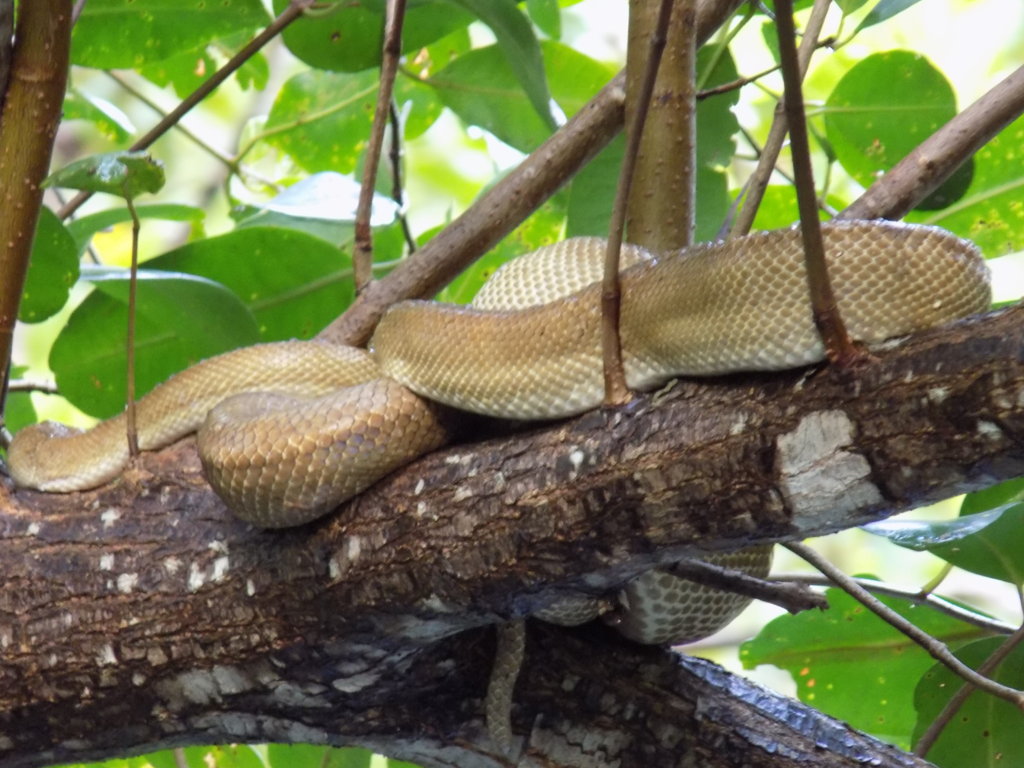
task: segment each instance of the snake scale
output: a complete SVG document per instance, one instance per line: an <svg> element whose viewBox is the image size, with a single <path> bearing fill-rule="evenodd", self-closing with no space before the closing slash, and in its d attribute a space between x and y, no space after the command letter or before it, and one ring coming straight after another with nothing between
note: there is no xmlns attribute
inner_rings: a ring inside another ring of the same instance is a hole
<svg viewBox="0 0 1024 768"><path fill-rule="evenodd" d="M203 361L157 387L137 403L140 448L154 450L194 431L205 472L215 490L238 516L262 527L293 526L317 518L397 468L448 441L448 406L503 418L561 419L599 406L603 397L598 284L605 241L578 237L533 252L502 267L469 307L419 301L397 303L381 320L367 351L315 342L281 342L246 348ZM656 257L634 246L623 253L621 331L626 380L633 390L649 390L676 376L793 368L823 360L824 351L811 317L799 228L760 233ZM990 303L989 273L976 247L937 228L881 222L835 222L823 228L831 276L840 311L852 337L870 344L986 310ZM128 459L123 415L83 432L46 422L20 431L9 448L8 464L19 486L57 492L87 489L115 479ZM705 635L732 617L746 602L656 571L627 586L619 599L627 605L619 628L630 637L652 643ZM764 574L771 557L765 548L714 556L726 565ZM594 602L572 600L548 610L546 617L571 622L593 616Z"/></svg>

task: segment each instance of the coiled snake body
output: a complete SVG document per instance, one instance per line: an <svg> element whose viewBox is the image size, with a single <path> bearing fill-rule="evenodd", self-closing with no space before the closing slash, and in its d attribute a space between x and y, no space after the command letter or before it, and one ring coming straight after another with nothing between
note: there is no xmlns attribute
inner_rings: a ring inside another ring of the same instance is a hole
<svg viewBox="0 0 1024 768"><path fill-rule="evenodd" d="M599 287L593 284L605 245L598 239L576 239L545 248L506 266L470 308L416 301L398 303L384 316L367 351L310 342L268 344L228 353L196 365L153 390L138 403L140 446L155 449L197 429L200 455L210 483L238 516L264 527L294 526L325 514L384 475L447 441L445 405L500 417L546 419L566 417L598 406L602 398ZM764 233L655 258L634 247L625 254L632 265L622 275L621 333L627 382L632 389L648 390L676 376L792 368L822 360L824 352L811 316L798 229ZM841 314L854 338L871 344L987 309L990 298L987 270L975 246L938 229L879 222L845 222L824 227L830 272ZM18 485L49 491L73 491L97 486L117 476L128 457L123 420L120 416L81 434L50 423L22 430L11 445L8 465ZM763 572L768 560L762 554L747 566ZM640 628L633 635L649 639Z"/></svg>

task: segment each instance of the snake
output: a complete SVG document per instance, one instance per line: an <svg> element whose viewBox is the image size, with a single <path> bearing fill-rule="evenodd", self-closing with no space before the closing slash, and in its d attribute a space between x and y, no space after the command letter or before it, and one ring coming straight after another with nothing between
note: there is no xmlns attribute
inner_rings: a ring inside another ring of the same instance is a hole
<svg viewBox="0 0 1024 768"><path fill-rule="evenodd" d="M381 319L366 350L318 341L275 342L243 348L202 361L157 386L135 404L139 448L153 451L194 432L205 476L235 515L265 529L296 526L319 518L399 468L449 442L453 434L453 409L519 421L563 419L601 406L603 395L600 282L606 244L601 238L574 237L539 249L502 265L468 306L417 300L395 303ZM624 376L631 391L650 391L675 378L790 369L821 362L826 354L812 315L800 229L794 226L656 255L634 245L622 249L620 331ZM827 263L839 313L852 339L869 345L983 312L991 303L990 275L977 246L937 227L878 221L835 221L821 226ZM644 643L683 643L718 631L746 606L750 599L689 581L663 567L647 570L624 585L611 612L600 598L566 593L537 609L533 616L568 626L602 615L626 637ZM17 486L51 492L85 491L116 479L129 461L124 413L83 432L47 421L18 431L8 449L8 469ZM510 755L512 691L522 658L524 639L522 621L504 625L485 701L490 737L502 753ZM756 576L768 574L772 547L761 545L734 552L708 553L701 559Z"/></svg>
<svg viewBox="0 0 1024 768"><path fill-rule="evenodd" d="M328 513L390 473L451 440L453 409L517 420L560 420L601 406L603 395L600 282L605 240L578 236L539 249L501 266L469 306L418 300L397 303L384 314L366 350L318 341L274 342L247 347L202 361L157 386L135 404L139 448L152 451L194 432L204 472L214 490L236 515L260 527L298 526ZM791 369L823 361L826 352L813 322L799 226L658 254L627 245L622 253L620 334L625 378L631 391L650 391L677 377ZM821 228L839 313L852 338L869 345L985 311L992 301L988 271L977 246L937 227L878 221L834 221ZM8 450L8 469L17 486L51 492L71 492L97 487L116 478L129 460L124 414L80 432L49 421L19 430ZM717 600L711 592L660 569L634 579L620 594L619 631L640 641L661 642L706 634L745 604L745 599ZM714 555L724 565L764 574L771 557L757 549ZM570 624L594 613L596 602L571 599L546 611ZM680 611L686 601L703 609Z"/></svg>

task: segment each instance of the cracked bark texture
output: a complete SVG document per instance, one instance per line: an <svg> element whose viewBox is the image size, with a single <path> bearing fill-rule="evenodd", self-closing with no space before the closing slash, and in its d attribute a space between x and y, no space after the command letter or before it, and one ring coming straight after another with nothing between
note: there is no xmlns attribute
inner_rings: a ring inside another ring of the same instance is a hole
<svg viewBox="0 0 1024 768"><path fill-rule="evenodd" d="M605 596L644 567L704 550L824 534L1024 473L1024 338L1019 311L1010 309L896 344L852 375L813 369L682 383L615 411L596 411L566 422L490 437L475 432L460 444L418 460L317 524L289 531L264 532L232 519L204 482L190 440L144 458L141 469L96 492L57 496L0 488L0 763L6 768L121 755L181 744L264 740L363 745L426 765L500 766L485 737L480 706L493 647L487 625L528 614L569 587ZM517 735L530 735L522 765L832 766L928 764L872 741L794 702L783 700L706 663L628 644L601 627L570 631L533 627L514 717Z"/></svg>

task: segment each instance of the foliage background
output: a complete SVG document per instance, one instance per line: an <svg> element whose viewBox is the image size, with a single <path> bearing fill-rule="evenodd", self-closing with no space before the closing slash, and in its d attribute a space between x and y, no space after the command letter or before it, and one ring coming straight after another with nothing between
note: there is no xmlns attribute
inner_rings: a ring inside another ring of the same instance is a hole
<svg viewBox="0 0 1024 768"><path fill-rule="evenodd" d="M340 47L330 35L331 11L294 25L191 113L151 151L166 166L167 186L139 202L143 216L139 373L142 390L195 360L241 344L316 333L351 300L350 250L356 185L376 89L380 2L365 2L340 23L348 36ZM625 3L614 0L502 2L412 3L396 97L401 120L404 206L391 202L392 178L380 173L374 243L379 273L407 252L398 210L416 242L425 241L587 101L624 63ZM817 175L828 203L840 209L885 168L1019 64L1024 44L1024 10L1015 0L901 2L836 2L826 29L839 43L817 54L805 87L817 147ZM43 216L15 350L18 375L54 379L63 397L13 394L6 415L12 429L42 416L80 423L112 414L123 404L124 266L129 262L130 234L123 206L114 198L99 194L63 224L52 213ZM286 4L241 0L163 12L159 3L90 0L74 32L72 79L53 168L93 153L122 149L158 118L146 100L166 111L194 88ZM916 684L932 663L836 594L833 614L777 620L739 655L736 646L775 614L759 605L722 633L693 650L734 666L761 664L752 673L905 748L936 708L927 683ZM1024 124L1019 120L946 189L945 200L908 218L946 226L979 242L996 271L997 298L1017 298L1015 252L1024 247ZM698 235L705 240L716 235L765 135L781 84L774 73L741 88L701 103ZM497 262L542 243L574 234L603 234L617 170L614 146L441 296L465 301ZM852 530L817 543L845 567L901 584L926 584L950 558L898 550L882 536ZM1020 567L996 574L979 564L997 551L1019 564L1024 550L1007 539L990 542L976 561L962 562L940 591L1014 624L1020 624ZM364 751L272 746L185 750L123 761L135 765L369 765ZM772 22L758 11L733 25L728 49L701 53L702 87L761 72L774 66ZM795 217L791 188L777 176L757 219L758 227L787 226ZM958 623L927 615L922 620L937 634L959 644L978 637ZM940 744L932 758L944 766L976 765L981 756ZM961 502L955 499L912 517L956 520ZM1011 733L999 711L976 714L970 725ZM1019 499L1019 486L997 490L977 511ZM924 526L904 535L928 551L934 530ZM1001 507L992 524L1019 522L1019 507ZM1021 748L989 741L980 748L1012 756ZM801 565L781 556L776 570L799 570ZM865 661L878 673L865 687ZM986 42L964 55L965 40ZM64 202L51 192L48 204L57 211ZM898 609L920 616L923 610L898 603Z"/></svg>

